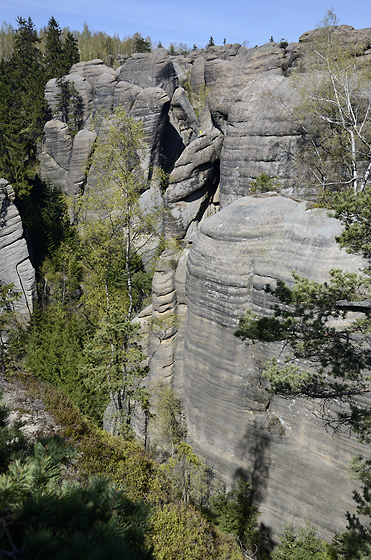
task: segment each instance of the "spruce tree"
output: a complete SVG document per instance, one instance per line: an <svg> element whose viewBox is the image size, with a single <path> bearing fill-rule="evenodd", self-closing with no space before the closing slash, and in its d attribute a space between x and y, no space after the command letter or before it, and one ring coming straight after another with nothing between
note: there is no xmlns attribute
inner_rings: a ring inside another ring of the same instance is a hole
<svg viewBox="0 0 371 560"><path fill-rule="evenodd" d="M51 16L46 31L45 65L48 78L59 78L64 75L65 66L64 61L63 45L61 39L62 31L59 25L55 19Z"/></svg>
<svg viewBox="0 0 371 560"><path fill-rule="evenodd" d="M80 57L78 45L78 41L70 31L68 31L63 47L63 64L64 74L68 73L72 65L73 65L80 61Z"/></svg>
<svg viewBox="0 0 371 560"><path fill-rule="evenodd" d="M17 18L18 28L15 34L13 54L8 61L2 60L0 67L0 88L2 92L0 103L0 120L2 124L0 138L0 172L13 186L19 197L30 191L30 182L33 178L35 173L36 153L36 143L41 134L49 113L44 96L44 88L46 81L46 75L39 46L40 41L31 19Z"/></svg>

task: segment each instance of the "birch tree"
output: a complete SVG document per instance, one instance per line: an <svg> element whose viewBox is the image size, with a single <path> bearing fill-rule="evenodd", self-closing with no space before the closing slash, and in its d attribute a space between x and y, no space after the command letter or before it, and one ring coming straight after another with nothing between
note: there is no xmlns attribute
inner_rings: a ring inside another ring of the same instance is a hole
<svg viewBox="0 0 371 560"><path fill-rule="evenodd" d="M301 95L301 101L294 114L301 124L304 135L299 157L299 164L309 170L310 181L322 193L327 191L351 188L356 193L363 191L370 180L371 166L371 69L362 55L368 44L360 42L349 42L342 27L338 27L335 14L330 10L306 49L304 56L292 75L292 79L298 88Z"/></svg>
<svg viewBox="0 0 371 560"><path fill-rule="evenodd" d="M149 210L142 210L140 196L149 186L140 165L140 155L145 148L141 123L134 121L119 107L112 115L99 115L98 130L100 135L89 163L91 180L86 191L77 203L75 208L81 239L80 249L85 270L84 285L84 307L87 315L96 328L92 338L85 348L85 362L81 369L84 373L87 387L94 390L104 399L109 399L115 410L115 430L128 435L136 404L140 403L144 410L148 403L147 395L140 383L148 371L144 364L145 357L140 348L140 334L137 326L131 322L141 303L141 292L146 274L143 267L142 258L150 241L159 234L162 213L155 203Z"/></svg>
<svg viewBox="0 0 371 560"><path fill-rule="evenodd" d="M91 180L85 193L77 202L75 206L76 217L81 239L82 260L88 272L85 277L86 299L91 311L97 316L107 313L113 303L119 306L126 319L130 321L140 306L140 277L143 272L142 260L147 248L155 239L159 239L162 221L162 207L154 202L150 209L144 210L140 202L140 197L150 186L141 168L140 155L145 148L143 132L141 123L131 119L123 109L118 108L112 115L99 115L97 125L100 135L89 163Z"/></svg>

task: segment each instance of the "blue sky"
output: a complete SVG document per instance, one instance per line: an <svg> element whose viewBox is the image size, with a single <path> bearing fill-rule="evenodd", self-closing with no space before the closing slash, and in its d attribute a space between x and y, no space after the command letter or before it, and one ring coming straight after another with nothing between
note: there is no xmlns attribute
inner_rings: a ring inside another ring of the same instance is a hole
<svg viewBox="0 0 371 560"><path fill-rule="evenodd" d="M327 10L333 8L341 24L351 25L358 29L371 26L371 0L334 0L328 4L320 0L273 0L233 0L187 0L183 2L171 0L62 0L52 3L48 0L0 0L0 22L4 21L16 27L16 16L31 17L37 29L47 25L49 18L53 15L62 28L66 26L73 30L82 30L85 21L93 31L105 31L110 34L118 33L121 39L139 31L144 37L150 36L153 42L157 44L160 40L165 47L172 43L185 43L191 47L195 44L199 47L205 46L212 34L216 44L222 44L224 38L230 43L247 41L249 46L261 45L269 41L272 35L276 42L283 38L289 41L297 41L302 33L315 28L317 23L322 20Z"/></svg>

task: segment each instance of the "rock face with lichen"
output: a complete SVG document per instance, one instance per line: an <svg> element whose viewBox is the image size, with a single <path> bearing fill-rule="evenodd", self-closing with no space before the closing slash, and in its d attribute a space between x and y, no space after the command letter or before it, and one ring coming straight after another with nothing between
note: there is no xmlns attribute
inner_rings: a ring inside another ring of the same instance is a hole
<svg viewBox="0 0 371 560"><path fill-rule="evenodd" d="M363 262L341 250L334 241L342 226L321 210L308 210L304 199L309 195L305 184L298 185L294 162L302 132L290 116L298 95L287 76L299 57L302 61L317 30L304 34L296 44L272 43L249 49L237 44L194 51L186 56L171 56L162 48L147 54L135 54L115 71L98 60L76 64L64 79L75 87L81 105L79 127L75 131L58 107L58 82L52 79L47 85L45 94L55 118L46 124L40 155L42 177L71 195L82 192L92 179L85 165L99 131L93 130L94 115L101 109L111 112L120 104L134 118L143 122L147 146L141 163L150 180L156 167L161 167L168 175L169 181L156 188L167 209L164 224L165 237L177 239L177 249L167 249L159 259L154 276L152 304L136 320L153 325L147 343L151 366L150 381L171 383L183 398L191 444L231 485L241 473L249 473L256 491L264 525L272 533L282 532L284 523L292 518L298 523L312 520L328 536L345 526L345 511L354 509L348 463L351 455L360 451L354 440L341 436L332 438L304 401L271 398L260 376L265 363L274 353L276 347L266 344L246 345L234 336L239 317L249 308L264 315L273 305L263 287L274 277L290 283L292 270L314 280L325 281L332 267L356 271ZM371 58L371 29L357 30L345 25L337 28L346 43L357 42L359 55ZM278 178L283 196L250 196L250 182L263 174Z"/></svg>
<svg viewBox="0 0 371 560"><path fill-rule="evenodd" d="M14 308L18 315L25 323L29 322L33 307L33 303L36 292L36 287L35 272L30 260L28 247L24 235L22 223L18 210L14 203L15 194L13 189L9 183L4 179L0 179L0 281L1 285L6 285L13 284L20 297L14 304Z"/></svg>

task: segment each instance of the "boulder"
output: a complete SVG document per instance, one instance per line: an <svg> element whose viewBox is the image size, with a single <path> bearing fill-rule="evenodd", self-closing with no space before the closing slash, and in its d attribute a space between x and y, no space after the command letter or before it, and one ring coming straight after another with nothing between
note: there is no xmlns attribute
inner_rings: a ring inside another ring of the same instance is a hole
<svg viewBox="0 0 371 560"><path fill-rule="evenodd" d="M41 166L41 176L47 182L58 187L64 192L68 192L68 181L69 162L72 150L73 140L68 128L67 124L57 119L52 119L45 124L43 141L38 156Z"/></svg>
<svg viewBox="0 0 371 560"><path fill-rule="evenodd" d="M175 273L178 257L172 250L166 250L157 262L152 287L152 304L151 321L152 325L150 341L149 355L151 358L151 374L150 378L152 385L161 382L171 382L174 372L174 368L177 328L176 314L177 306L177 299L175 285Z"/></svg>
<svg viewBox="0 0 371 560"><path fill-rule="evenodd" d="M103 73L96 79L95 84L95 111L112 111L114 102L114 94L117 83L117 77L116 73L112 72L112 69L111 70Z"/></svg>
<svg viewBox="0 0 371 560"><path fill-rule="evenodd" d="M165 193L164 200L170 211L165 220L165 229L168 236L180 238L185 237L190 225L201 220L206 209L216 190L219 176L219 160L222 143L222 134L214 128L211 132L200 132L195 140L188 145L176 162L174 169L170 177L170 183Z"/></svg>
<svg viewBox="0 0 371 560"><path fill-rule="evenodd" d="M71 67L70 74L74 75L77 74L87 81L94 92L96 92L99 87L99 81L104 74L110 74L113 76L117 76L116 71L109 67L105 65L101 59L95 59L87 62L83 61L77 63Z"/></svg>
<svg viewBox="0 0 371 560"><path fill-rule="evenodd" d="M44 138L38 156L41 166L41 176L46 182L58 187L66 194L74 195L80 190L86 179L86 165L93 148L96 137L96 133L87 129L82 129L74 136L69 132L68 125L56 119L52 119L45 124L44 131Z"/></svg>
<svg viewBox="0 0 371 560"><path fill-rule="evenodd" d="M73 146L69 161L68 176L68 194L75 196L79 191L80 193L86 178L86 166L88 159L91 155L96 137L96 133L87 129L81 129L76 135L73 140Z"/></svg>
<svg viewBox="0 0 371 560"><path fill-rule="evenodd" d="M186 95L185 91L182 87L178 87L175 91L171 101L171 108L170 119L172 124L177 131L181 139L183 145L183 149L194 139L198 132L197 119L195 112Z"/></svg>
<svg viewBox="0 0 371 560"><path fill-rule="evenodd" d="M141 88L128 82L122 80L117 83L114 93L114 104L113 106L114 110L117 106L121 106L128 114L131 111L137 96L141 90Z"/></svg>
<svg viewBox="0 0 371 560"><path fill-rule="evenodd" d="M140 91L136 97L130 114L134 119L142 122L144 135L148 149L147 155L143 158L143 166L147 171L147 175L150 176L154 168L160 166L163 149L163 138L168 119L168 112L170 104L170 100L164 90L159 87L149 87Z"/></svg>

